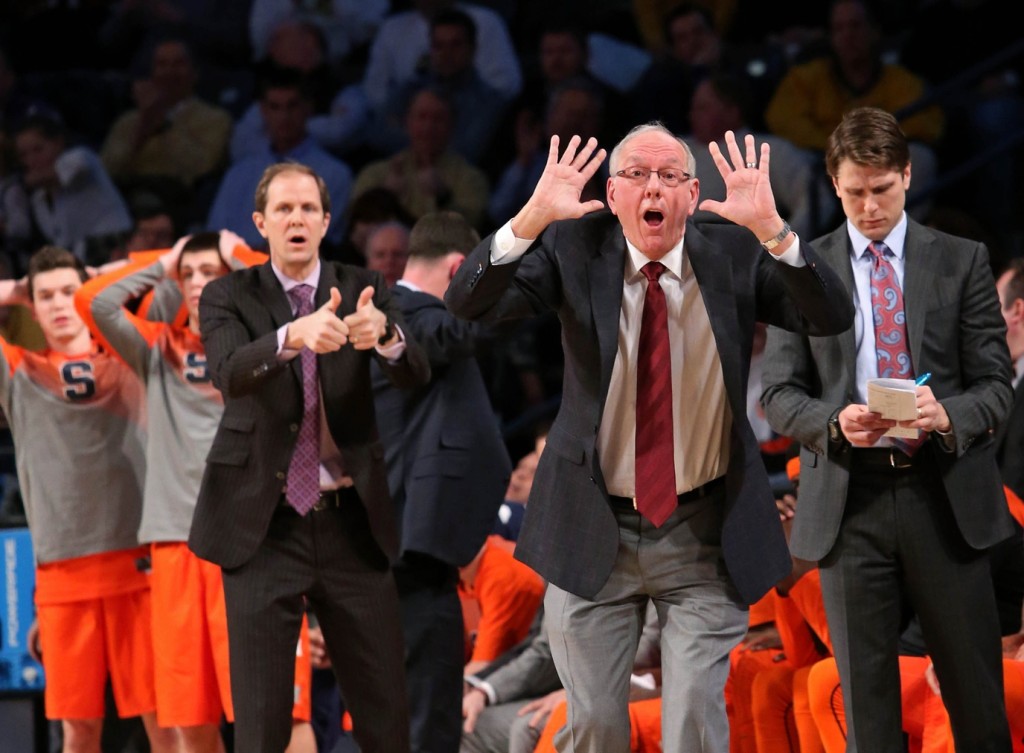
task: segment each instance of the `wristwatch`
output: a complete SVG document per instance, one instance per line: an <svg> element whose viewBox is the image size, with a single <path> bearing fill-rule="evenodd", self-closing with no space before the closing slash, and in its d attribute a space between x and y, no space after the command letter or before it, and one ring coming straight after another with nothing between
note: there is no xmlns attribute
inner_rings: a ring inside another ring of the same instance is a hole
<svg viewBox="0 0 1024 753"><path fill-rule="evenodd" d="M834 412L827 422L829 441L835 443L841 442L844 437L839 422L838 416L841 409Z"/></svg>
<svg viewBox="0 0 1024 753"><path fill-rule="evenodd" d="M394 327L390 317L386 317L385 330L382 336L378 340L378 345L383 346L393 338L394 334Z"/></svg>
<svg viewBox="0 0 1024 753"><path fill-rule="evenodd" d="M762 247L766 250L770 251L777 247L791 232L791 228L788 222L785 222L781 230L778 234L767 240L761 242Z"/></svg>

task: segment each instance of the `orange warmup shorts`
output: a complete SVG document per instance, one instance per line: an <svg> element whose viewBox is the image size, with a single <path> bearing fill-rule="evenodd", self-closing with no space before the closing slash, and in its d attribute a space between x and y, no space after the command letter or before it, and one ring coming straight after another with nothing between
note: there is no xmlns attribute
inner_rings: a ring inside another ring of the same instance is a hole
<svg viewBox="0 0 1024 753"><path fill-rule="evenodd" d="M312 670L310 651L308 618L304 615L302 622L299 640L296 649L296 669L294 685L294 702L292 716L294 721L311 722L311 698Z"/></svg>
<svg viewBox="0 0 1024 753"><path fill-rule="evenodd" d="M231 723L234 719L230 681L228 635L222 576L220 567L194 555L184 541L152 544L152 574L153 636L156 673L156 693L158 724L163 727L219 724L222 714ZM293 718L304 721L311 720L311 664L309 652L308 623L304 616L296 653Z"/></svg>
<svg viewBox="0 0 1024 753"><path fill-rule="evenodd" d="M145 576L136 567L136 561L147 553L145 548L99 554L44 564L37 568L36 603L40 645L46 677L45 710L48 719L95 719L104 717L105 685L109 675L119 715L127 718L154 711L155 706L150 593Z"/></svg>
<svg viewBox="0 0 1024 753"><path fill-rule="evenodd" d="M151 544L152 571L151 576L152 607L154 616L152 635L154 653L157 718L160 727L169 727L219 724L223 715L230 723L234 721L229 675L228 640L222 577L220 567L193 555L184 541Z"/></svg>

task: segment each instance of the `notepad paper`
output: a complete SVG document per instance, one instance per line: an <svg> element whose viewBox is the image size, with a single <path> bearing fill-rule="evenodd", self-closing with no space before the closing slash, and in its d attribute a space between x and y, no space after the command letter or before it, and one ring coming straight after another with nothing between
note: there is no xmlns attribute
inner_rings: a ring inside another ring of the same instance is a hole
<svg viewBox="0 0 1024 753"><path fill-rule="evenodd" d="M877 378L867 380L867 405L869 410L880 414L883 418L901 421L908 421L917 419L916 396L916 385L914 379ZM895 426L886 432L884 436L904 438L918 438L919 429Z"/></svg>

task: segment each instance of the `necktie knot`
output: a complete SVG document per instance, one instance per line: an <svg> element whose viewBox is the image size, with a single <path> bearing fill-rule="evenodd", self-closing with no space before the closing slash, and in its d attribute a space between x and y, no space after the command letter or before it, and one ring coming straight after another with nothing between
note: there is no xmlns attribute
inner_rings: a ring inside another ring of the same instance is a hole
<svg viewBox="0 0 1024 753"><path fill-rule="evenodd" d="M885 243L877 241L873 241L869 243L868 248L869 251L874 257L877 263L881 261L888 255L892 252Z"/></svg>
<svg viewBox="0 0 1024 753"><path fill-rule="evenodd" d="M655 261L651 261L643 266L640 271L642 272L649 282L656 282L666 270L665 266L659 262Z"/></svg>
<svg viewBox="0 0 1024 753"><path fill-rule="evenodd" d="M313 312L313 296L315 291L312 286L305 284L300 284L287 291L288 296L296 310L296 316L305 316Z"/></svg>

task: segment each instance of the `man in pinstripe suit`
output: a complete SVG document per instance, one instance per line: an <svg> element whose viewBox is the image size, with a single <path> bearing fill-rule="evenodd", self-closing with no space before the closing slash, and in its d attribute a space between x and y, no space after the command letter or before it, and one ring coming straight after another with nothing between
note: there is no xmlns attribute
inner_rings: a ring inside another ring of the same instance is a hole
<svg viewBox="0 0 1024 753"><path fill-rule="evenodd" d="M310 168L291 162L268 167L256 190L254 222L270 247L270 263L227 275L204 289L200 303L200 325L211 377L226 399L224 414L211 448L189 539L190 547L200 556L222 566L228 622L232 688L236 719L235 748L246 753L281 753L288 743L295 644L305 603L316 613L363 753L400 753L409 749L409 728L402 660L403 649L397 593L389 565L397 553L397 534L387 483L383 449L377 438L369 366L373 357L397 386L422 385L430 375L423 352L400 332L399 314L379 273L319 260L319 246L330 221L329 197L324 183Z"/></svg>
<svg viewBox="0 0 1024 753"><path fill-rule="evenodd" d="M828 621L843 689L850 753L888 753L902 750L897 638L908 612L916 613L941 686L958 752L1009 753L1011 745L1003 697L1000 629L990 570L989 549L1013 533L995 457L993 432L1006 418L1012 399L1006 332L985 245L925 227L908 217L903 206L912 175L907 141L893 115L874 107L850 110L829 138L825 164L848 221L813 244L837 272L858 312L854 329L834 336L811 338L770 329L766 346L763 403L774 429L801 442L800 500L789 543L794 556L818 562ZM883 435L897 423L867 409L866 380L880 376L892 355L907 367L906 379L931 373L930 382L916 387L916 419L899 424L920 431L913 446ZM894 310L898 299L905 325L886 331L885 309Z"/></svg>

